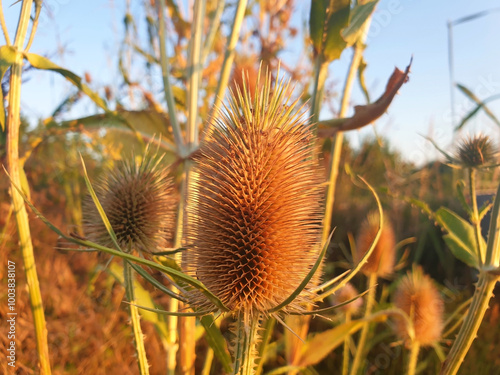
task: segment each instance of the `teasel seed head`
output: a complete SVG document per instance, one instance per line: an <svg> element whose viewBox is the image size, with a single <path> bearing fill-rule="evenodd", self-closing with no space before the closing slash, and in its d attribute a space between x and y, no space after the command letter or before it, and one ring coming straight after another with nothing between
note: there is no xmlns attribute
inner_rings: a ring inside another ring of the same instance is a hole
<svg viewBox="0 0 500 375"><path fill-rule="evenodd" d="M160 251L167 247L173 226L175 207L175 200L173 192L173 184L167 170L161 165L162 157L155 155L149 155L149 147L141 161L137 162L133 159L119 161L114 168L106 173L94 187L97 196L116 235L119 244L122 250L134 249L140 251L151 252ZM104 246L114 248L113 243L94 203L90 196L86 196L83 204L84 230L87 239Z"/></svg>
<svg viewBox="0 0 500 375"><path fill-rule="evenodd" d="M268 75L264 83L252 99L250 91L232 93L228 105L215 120L211 131L201 148L189 187L187 239L189 249L187 253L188 270L204 284L233 312L263 313L281 303L293 293L308 273L317 259L320 247L321 213L322 202L321 175L311 148L311 129L296 101L292 102L290 82L280 81L273 89ZM300 303L308 300L305 292L285 309L299 309Z"/></svg>
<svg viewBox="0 0 500 375"><path fill-rule="evenodd" d="M386 277L392 274L394 269L396 245L395 234L392 225L388 219L384 217L384 222L379 240L367 262L363 267L361 271L367 275L376 274L380 277ZM367 217L362 224L356 242L356 250L354 256L354 261L359 262L369 249L375 239L379 226L379 213L374 211L369 213Z"/></svg>
<svg viewBox="0 0 500 375"><path fill-rule="evenodd" d="M490 138L485 135L479 134L462 140L457 152L457 159L464 167L473 168L483 167L494 161L495 153L495 148Z"/></svg>
<svg viewBox="0 0 500 375"><path fill-rule="evenodd" d="M348 283L343 287L335 294L333 299L335 304L340 304L350 300L354 298L359 295L358 290L350 283ZM358 298L353 301L345 305L338 307L338 311L345 314L348 313L352 315L356 314L360 309L363 303L363 298Z"/></svg>
<svg viewBox="0 0 500 375"><path fill-rule="evenodd" d="M443 301L438 291L430 277L424 274L420 267L416 267L412 272L408 272L402 279L396 290L394 300L394 304L408 315L414 326L414 340L425 346L431 345L440 339L443 326ZM399 336L404 339L408 339L407 325L401 317L396 320L396 329Z"/></svg>

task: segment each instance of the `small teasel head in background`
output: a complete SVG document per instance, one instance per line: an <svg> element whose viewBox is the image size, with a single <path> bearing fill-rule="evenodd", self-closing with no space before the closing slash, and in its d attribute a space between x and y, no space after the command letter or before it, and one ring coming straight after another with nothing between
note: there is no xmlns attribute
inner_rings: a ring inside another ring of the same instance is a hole
<svg viewBox="0 0 500 375"><path fill-rule="evenodd" d="M423 346L429 346L440 340L443 326L443 312L444 306L442 298L432 280L429 276L425 275L420 267L414 267L414 269L402 278L396 290L394 297L394 305L406 313L413 324L414 332L414 340ZM408 327L403 318L396 319L396 332L403 340L409 340Z"/></svg>
<svg viewBox="0 0 500 375"><path fill-rule="evenodd" d="M367 262L362 268L362 272L367 275L375 274L379 277L387 277L393 273L395 261L396 243L395 234L392 225L389 220L384 218L384 222L379 240ZM356 247L354 251L353 258L355 263L359 262L370 248L376 236L379 227L380 219L378 212L372 211L362 223L356 242Z"/></svg>
<svg viewBox="0 0 500 375"><path fill-rule="evenodd" d="M173 227L175 211L175 202L172 179L168 175L168 170L162 163L163 156L159 155L157 151L153 153L148 146L142 158L134 157L118 161L113 168L104 173L94 187L96 194L111 225L116 235L118 243L123 251L135 250L151 253L164 250L168 244ZM84 232L87 239L91 241L107 247L114 248L113 243L96 206L91 197L87 195L83 204L83 212Z"/></svg>
<svg viewBox="0 0 500 375"><path fill-rule="evenodd" d="M358 290L350 283L347 283L346 285L336 292L336 293L333 297L334 305L340 305L355 298L356 299L351 302L338 307L337 311L346 314L354 315L359 312L363 304L363 298L356 298L359 294Z"/></svg>
<svg viewBox="0 0 500 375"><path fill-rule="evenodd" d="M478 135L471 136L461 141L456 154L457 162L464 167L469 168L477 168L488 167L488 165L495 162L496 149L492 141L487 135L477 134Z"/></svg>
<svg viewBox="0 0 500 375"><path fill-rule="evenodd" d="M216 118L196 161L189 187L187 234L187 270L196 277L234 313L264 314L290 297L309 273L316 261L320 252L322 197L321 174L311 147L311 128L301 109L297 107L298 100L291 100L292 90L289 82L279 81L273 88L271 76L267 75L262 85L257 81L254 97L247 86L243 92L239 85L229 98L229 105ZM286 309L300 310L300 303L309 301L304 290Z"/></svg>

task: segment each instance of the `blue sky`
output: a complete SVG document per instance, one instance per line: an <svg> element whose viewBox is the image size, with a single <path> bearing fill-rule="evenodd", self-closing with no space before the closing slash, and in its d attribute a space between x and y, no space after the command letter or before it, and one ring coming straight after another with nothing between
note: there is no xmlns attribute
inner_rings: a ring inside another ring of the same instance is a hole
<svg viewBox="0 0 500 375"><path fill-rule="evenodd" d="M366 82L373 100L381 94L394 67L404 68L412 55L414 59L409 83L403 86L387 114L377 121L375 128L378 133L388 137L392 146L402 151L406 158L419 164L436 157L436 151L420 135L430 135L441 147L450 149L453 135L450 108L447 39L447 22L484 10L500 7L498 0L441 0L381 0L375 13L368 38ZM68 67L81 76L87 70L98 86L119 80L116 70L117 46L122 34L125 1L96 1L45 0L52 16L44 14L31 51L49 56L60 65ZM471 89L482 99L500 92L500 49L497 44L500 33L500 11L483 18L454 27L454 45L455 79ZM48 72L29 73L29 81L24 84L22 100L24 114L33 119L48 116L67 94L70 86L61 78ZM465 134L481 130L499 141L500 128L485 116L481 115L466 125ZM350 58L350 52L346 51L330 68L331 75L342 83ZM4 10L12 39L20 5L9 6L4 1ZM457 90L455 96L456 113L461 118L474 106ZM298 22L306 22L309 11L309 1L296 0ZM374 129L370 127L350 134L349 138L354 145L359 144L363 138L373 134ZM352 104L364 104L364 99L356 85L352 100ZM500 101L490 103L490 108L500 118ZM90 114L96 112L93 104L86 104L81 113ZM66 52L62 57L57 54L58 46L63 46ZM140 2L132 2L136 10L141 8Z"/></svg>

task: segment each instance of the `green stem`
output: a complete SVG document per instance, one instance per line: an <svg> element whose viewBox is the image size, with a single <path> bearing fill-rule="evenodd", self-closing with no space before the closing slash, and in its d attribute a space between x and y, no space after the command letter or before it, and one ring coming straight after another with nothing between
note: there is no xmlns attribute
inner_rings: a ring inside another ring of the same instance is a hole
<svg viewBox="0 0 500 375"><path fill-rule="evenodd" d="M239 311L236 323L236 340L235 355L233 375L254 375L256 368L256 361L257 347L259 340L258 330L260 326L260 314L253 315L248 311L243 312Z"/></svg>
<svg viewBox="0 0 500 375"><path fill-rule="evenodd" d="M335 136L331 148L331 159L328 186L326 196L324 221L323 226L322 241L324 244L330 233L332 219L332 215L335 198L336 188L336 184L339 173L339 168L343 141L344 137L342 132L338 132ZM349 105L349 101L351 96L352 88L362 57L364 48L360 45L355 45L353 55L343 91L339 117L341 118L346 116Z"/></svg>
<svg viewBox="0 0 500 375"><path fill-rule="evenodd" d="M408 368L407 375L415 375L416 367L419 353L420 349L420 343L417 341L413 341L410 351L410 355L408 364Z"/></svg>
<svg viewBox="0 0 500 375"><path fill-rule="evenodd" d="M482 239L480 222L479 217L477 201L476 190L476 183L475 179L476 175L476 168L468 168L469 176L469 188L472 208L471 221L473 225L474 229L475 239L477 248L479 252L480 265L483 265L485 261L485 250Z"/></svg>
<svg viewBox="0 0 500 375"><path fill-rule="evenodd" d="M165 24L164 20L165 0L161 0L157 3L159 8L158 7L159 28L158 32L159 36L160 52L160 60L162 71L162 75L165 97L167 104L170 123L171 123L178 154L182 157L187 156L179 123L177 119L175 103L172 89L169 77L170 68L168 58L166 51L166 45Z"/></svg>
<svg viewBox="0 0 500 375"><path fill-rule="evenodd" d="M266 351L270 342L273 331L276 321L276 319L272 317L269 317L266 322L263 328L263 336L259 347L258 354L258 361L255 373L256 375L260 375L262 373L265 360Z"/></svg>
<svg viewBox="0 0 500 375"><path fill-rule="evenodd" d="M202 62L205 63L209 53L213 45L218 29L219 29L221 17L225 6L225 0L218 0L216 8L209 22L210 26L209 31L207 35L203 49L202 58Z"/></svg>
<svg viewBox="0 0 500 375"><path fill-rule="evenodd" d="M190 60L190 65L188 71L189 82L188 97L188 112L187 135L187 141L189 152L194 151L198 142L197 113L198 115L198 97L200 80L202 68L201 59L202 49L202 45L201 41L203 32L203 23L205 11L205 0L199 0L195 2L194 17L192 25L192 36L189 60Z"/></svg>
<svg viewBox="0 0 500 375"><path fill-rule="evenodd" d="M349 334L344 341L343 350L343 364L342 375L348 375L349 369L349 349L351 337ZM345 321L346 325L347 324L351 321L351 314L350 312L346 312Z"/></svg>
<svg viewBox="0 0 500 375"><path fill-rule="evenodd" d="M17 51L15 61L11 68L10 86L8 99L9 105L7 120L7 166L11 180L11 192L21 251L22 253L30 302L34 323L37 348L41 374L46 375L51 374L46 324L43 307L43 303L37 273L30 232L29 221L23 198L14 186L22 186L20 175L19 146L20 111L21 87L23 59L22 49L30 20L32 0L23 1L15 38L14 45Z"/></svg>
<svg viewBox="0 0 500 375"><path fill-rule="evenodd" d="M370 324L366 323L363 327L361 332L354 359L350 374L355 375L358 373L364 353L364 349L370 328ZM377 273L371 273L368 278L368 291L365 312L364 317L366 318L370 315L372 311L374 306L376 289L377 277Z"/></svg>
<svg viewBox="0 0 500 375"><path fill-rule="evenodd" d="M489 302L492 296L498 277L487 272L481 271L472 302L461 328L444 363L440 373L442 375L455 375L458 371L474 339L476 338L478 330L484 317L485 313L489 306Z"/></svg>
<svg viewBox="0 0 500 375"><path fill-rule="evenodd" d="M179 346L177 338L178 338L178 333L177 329L178 321L178 316L171 315L167 317L168 334L167 332L169 346L169 350L167 353L167 375L175 375L177 362L176 357ZM184 175L180 184L180 188L181 196L178 210L176 226L175 239L174 247L177 248L181 247L183 234L184 208L186 195L187 167L186 165ZM170 298L169 308L169 312L177 312L179 307L179 301L174 298ZM175 260L178 265L182 259L182 253L175 253ZM178 289L175 287L170 288L174 293L178 293Z"/></svg>
<svg viewBox="0 0 500 375"><path fill-rule="evenodd" d="M149 374L149 368L144 343L144 336L141 329L139 311L138 312L137 302L135 298L134 277L133 271L128 260L124 260L123 268L125 289L127 301L130 303L129 308L129 312L134 336L134 340L137 357L137 361L139 366L140 375Z"/></svg>
<svg viewBox="0 0 500 375"><path fill-rule="evenodd" d="M311 111L311 121L314 125L319 121L319 117L323 98L324 87L328 73L329 62L324 60L324 56L322 54L318 54L316 58L315 65L315 70L314 87L312 96Z"/></svg>
<svg viewBox="0 0 500 375"><path fill-rule="evenodd" d="M235 48L238 41L241 27L245 15L247 4L247 0L239 0L234 21L232 27L228 45L226 50L219 80L216 92L215 100L209 118L212 118L215 114L222 102L225 90L226 90L229 80L231 69L235 54Z"/></svg>

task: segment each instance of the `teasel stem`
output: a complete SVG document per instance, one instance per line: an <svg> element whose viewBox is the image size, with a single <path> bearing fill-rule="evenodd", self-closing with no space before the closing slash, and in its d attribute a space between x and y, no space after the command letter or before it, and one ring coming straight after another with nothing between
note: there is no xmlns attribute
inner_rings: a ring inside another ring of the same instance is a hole
<svg viewBox="0 0 500 375"><path fill-rule="evenodd" d="M476 244L477 248L479 252L478 256L479 258L479 264L483 265L485 261L485 250L483 245L483 241L481 241L481 236L482 238L478 209L476 191L476 168L468 168L469 180L469 189L470 193L472 210L471 217L471 221L473 225L474 229Z"/></svg>
<svg viewBox="0 0 500 375"><path fill-rule="evenodd" d="M6 44L7 45L11 45L11 43L9 35L4 16L3 9L2 1L0 0L0 24L5 38Z"/></svg>
<svg viewBox="0 0 500 375"><path fill-rule="evenodd" d="M176 357L179 346L178 341L177 327L178 323L178 317L170 314L167 318L168 334L167 340L169 344L169 349L167 353L167 375L175 375L175 373L177 362ZM186 192L187 187L186 186L187 166L185 166L185 170L180 185L181 198L180 198L177 217L174 247L179 248L182 243L183 232L184 212ZM169 308L169 312L177 312L179 308L179 301L174 298L170 298ZM176 253L174 259L179 265L183 257L181 253ZM177 293L180 291L174 286L171 287L172 292Z"/></svg>
<svg viewBox="0 0 500 375"><path fill-rule="evenodd" d="M349 349L351 337L349 334L344 341L343 348L343 362L342 375L348 375L349 371L349 361L350 363ZM348 324L351 320L351 313L346 311L345 316L345 323Z"/></svg>
<svg viewBox="0 0 500 375"><path fill-rule="evenodd" d="M408 363L408 366L407 375L415 375L416 367L419 353L420 349L420 344L417 340L413 340L412 345L411 343L410 355Z"/></svg>
<svg viewBox="0 0 500 375"><path fill-rule="evenodd" d="M31 239L28 216L22 195L16 190L15 186L24 186L21 182L21 170L22 166L19 160L19 138L21 89L23 58L23 46L29 24L33 0L24 0L22 5L13 47L16 49L16 55L11 70L8 101L9 105L7 119L7 166L11 180L11 193L18 233L20 246L22 254L35 330L36 341L41 374L46 375L51 374L47 336L47 331L42 300ZM0 7L1 19L3 19L3 9ZM4 31L7 40L6 29Z"/></svg>
<svg viewBox="0 0 500 375"><path fill-rule="evenodd" d="M360 336L358 344L356 348L356 353L353 362L350 374L352 375L356 375L358 371L362 361L367 338L369 332L370 326L368 323L363 326ZM377 277L377 273L372 273L368 276L368 280L367 287L368 291L364 317L367 318L372 312L374 306L375 300Z"/></svg>
<svg viewBox="0 0 500 375"><path fill-rule="evenodd" d="M169 76L170 69L166 49L166 42L164 14L165 6L165 0L161 0L157 2L158 6L158 11L159 25L158 29L160 53L160 60L164 89L165 98L167 103L169 118L171 124L177 150L178 154L182 157L187 156L183 140L180 126L177 119L175 102Z"/></svg>
<svg viewBox="0 0 500 375"><path fill-rule="evenodd" d="M257 347L259 340L258 329L259 331L261 317L259 313L251 313L248 311L239 311L236 321L236 337L235 354L233 375L254 375L256 367L256 359Z"/></svg>
<svg viewBox="0 0 500 375"><path fill-rule="evenodd" d="M209 21L210 26L205 41L202 53L201 62L205 63L209 53L214 43L215 38L220 25L221 18L225 5L225 0L217 0L216 10L214 11L212 16Z"/></svg>
<svg viewBox="0 0 500 375"><path fill-rule="evenodd" d="M127 301L129 302L129 311L134 337L134 341L139 369L141 375L149 374L149 367L144 344L144 336L141 329L140 321L140 317L135 296L135 292L134 283L135 279L133 270L128 260L124 260L123 265L123 270L125 289Z"/></svg>
<svg viewBox="0 0 500 375"><path fill-rule="evenodd" d="M329 62L324 60L324 55L320 52L316 58L315 65L315 71L314 86L312 98L311 109L311 123L318 123L323 98L324 88L325 83L328 73ZM313 129L317 129L316 125Z"/></svg>
<svg viewBox="0 0 500 375"><path fill-rule="evenodd" d="M189 87L188 94L188 119L186 131L186 139L189 151L193 152L198 143L198 129L197 125L198 105L198 98L200 79L203 66L202 61L202 44L203 24L205 12L205 0L196 0L194 7L194 14L192 24L192 37L190 45L190 49L189 58L190 64L188 68Z"/></svg>
<svg viewBox="0 0 500 375"><path fill-rule="evenodd" d="M335 199L336 183L338 177L342 146L343 142L343 132L337 132L332 143L331 150L331 159L328 185L326 197L325 210L323 225L322 243L324 243L330 234L330 229L331 225L333 208ZM347 113L353 85L364 51L364 44L371 21L372 15L365 22L360 39L353 47L353 54L347 77L345 83L342 96L339 118L345 117Z"/></svg>
<svg viewBox="0 0 500 375"><path fill-rule="evenodd" d="M493 293L498 277L487 272L481 271L472 302L461 328L445 361L442 369L440 375L455 375L460 367L474 339L476 338L479 327L489 306L489 300L493 297Z"/></svg>
<svg viewBox="0 0 500 375"><path fill-rule="evenodd" d="M234 19L228 44L226 49L216 93L214 103L209 118L213 117L221 104L228 84L232 65L235 55L235 48L238 41L243 20L245 15L247 4L247 0L239 0Z"/></svg>

